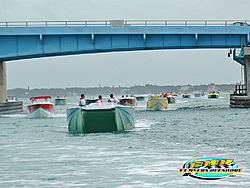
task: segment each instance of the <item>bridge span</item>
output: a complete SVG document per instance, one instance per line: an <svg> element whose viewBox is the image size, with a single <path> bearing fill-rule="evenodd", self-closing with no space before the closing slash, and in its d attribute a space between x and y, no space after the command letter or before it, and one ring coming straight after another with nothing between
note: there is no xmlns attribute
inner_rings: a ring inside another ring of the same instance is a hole
<svg viewBox="0 0 250 188"><path fill-rule="evenodd" d="M243 46L248 46L250 42L250 30L249 25L246 20L241 21L231 20L209 20L205 21L199 20L150 20L146 21L138 20L113 20L109 21L38 21L16 22L0 22L0 86L0 102L5 102L7 95L6 71L4 62L13 60L54 56L94 53L98 53L118 51L148 50L169 49L193 49L216 48L240 48ZM238 62L242 63L240 58Z"/></svg>
<svg viewBox="0 0 250 188"><path fill-rule="evenodd" d="M210 48L239 48L244 45L247 45L250 41L249 25L241 26L237 26L233 25L234 21L155 21L132 21L114 20L112 21L101 21L63 22L0 22L0 61L4 61L51 56L106 52L119 51L144 50L171 49L187 49Z"/></svg>

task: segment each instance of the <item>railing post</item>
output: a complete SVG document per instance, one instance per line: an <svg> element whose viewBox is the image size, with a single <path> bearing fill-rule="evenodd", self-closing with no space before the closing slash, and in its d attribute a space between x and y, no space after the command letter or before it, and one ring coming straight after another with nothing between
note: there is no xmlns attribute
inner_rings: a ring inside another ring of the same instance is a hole
<svg viewBox="0 0 250 188"><path fill-rule="evenodd" d="M147 21L145 21L145 27L147 27Z"/></svg>
<svg viewBox="0 0 250 188"><path fill-rule="evenodd" d="M67 20L65 23L67 29Z"/></svg>
<svg viewBox="0 0 250 188"><path fill-rule="evenodd" d="M6 22L6 28L8 28L8 22Z"/></svg>
<svg viewBox="0 0 250 188"><path fill-rule="evenodd" d="M207 27L207 21L205 21L205 27Z"/></svg>
<svg viewBox="0 0 250 188"><path fill-rule="evenodd" d="M26 29L28 26L28 22L26 22Z"/></svg>
<svg viewBox="0 0 250 188"><path fill-rule="evenodd" d="M185 27L187 27L187 21L185 21Z"/></svg>
<svg viewBox="0 0 250 188"><path fill-rule="evenodd" d="M165 21L165 27L167 27L167 21Z"/></svg>
<svg viewBox="0 0 250 188"><path fill-rule="evenodd" d="M46 26L47 29L47 22L45 22Z"/></svg>
<svg viewBox="0 0 250 188"><path fill-rule="evenodd" d="M107 29L107 21L105 21L105 26Z"/></svg>
<svg viewBox="0 0 250 188"><path fill-rule="evenodd" d="M87 21L85 21L85 26L87 29Z"/></svg>
<svg viewBox="0 0 250 188"><path fill-rule="evenodd" d="M125 27L127 27L127 21L125 21Z"/></svg>
<svg viewBox="0 0 250 188"><path fill-rule="evenodd" d="M227 21L225 21L225 27L227 27Z"/></svg>

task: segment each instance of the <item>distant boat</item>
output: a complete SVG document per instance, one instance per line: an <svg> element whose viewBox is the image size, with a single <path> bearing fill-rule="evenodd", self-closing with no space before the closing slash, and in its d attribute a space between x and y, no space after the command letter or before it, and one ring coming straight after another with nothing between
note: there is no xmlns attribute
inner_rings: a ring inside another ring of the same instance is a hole
<svg viewBox="0 0 250 188"><path fill-rule="evenodd" d="M135 115L134 108L130 106L115 105L109 104L99 107L97 103L91 104L86 108L71 108L66 110L68 125L68 130L72 132L89 133L108 132L121 131L125 131L130 130L134 128L134 121Z"/></svg>
<svg viewBox="0 0 250 188"><path fill-rule="evenodd" d="M138 95L134 95L134 97L135 97L137 101L141 101L145 100L146 96Z"/></svg>
<svg viewBox="0 0 250 188"><path fill-rule="evenodd" d="M36 97L30 97L30 103L27 107L29 112L29 117L32 118L40 118L49 117L53 117L54 113L54 104L49 100L51 100L51 96L38 96Z"/></svg>
<svg viewBox="0 0 250 188"><path fill-rule="evenodd" d="M186 94L185 92L182 96L182 98L191 98L190 94L186 92Z"/></svg>
<svg viewBox="0 0 250 188"><path fill-rule="evenodd" d="M165 97L160 97L157 95L153 95L148 99L147 104L147 109L158 111L156 110L163 110L167 109L168 105L168 99Z"/></svg>
<svg viewBox="0 0 250 188"><path fill-rule="evenodd" d="M60 99L59 95L55 100L55 105L66 105L67 103L67 98L65 97L61 97Z"/></svg>
<svg viewBox="0 0 250 188"><path fill-rule="evenodd" d="M194 95L194 97L199 97L204 96L206 92L195 92Z"/></svg>
<svg viewBox="0 0 250 188"><path fill-rule="evenodd" d="M137 99L134 97L122 97L124 98L119 98L120 104L126 106L137 106Z"/></svg>
<svg viewBox="0 0 250 188"><path fill-rule="evenodd" d="M201 97L202 95L203 94L199 92L195 92L197 93L194 93L194 97Z"/></svg>
<svg viewBox="0 0 250 188"><path fill-rule="evenodd" d="M180 93L176 92L173 93L171 92L174 97L175 95L175 97L180 95Z"/></svg>
<svg viewBox="0 0 250 188"><path fill-rule="evenodd" d="M211 92L208 94L208 98L219 98L219 94L216 92Z"/></svg>
<svg viewBox="0 0 250 188"><path fill-rule="evenodd" d="M168 103L175 103L176 101L176 97L172 95L169 95L168 97L167 95Z"/></svg>

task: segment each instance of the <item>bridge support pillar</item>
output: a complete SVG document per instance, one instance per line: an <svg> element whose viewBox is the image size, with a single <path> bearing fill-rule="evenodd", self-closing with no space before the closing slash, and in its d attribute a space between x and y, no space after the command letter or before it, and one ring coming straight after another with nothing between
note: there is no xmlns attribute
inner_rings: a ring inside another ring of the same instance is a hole
<svg viewBox="0 0 250 188"><path fill-rule="evenodd" d="M0 60L0 103L6 103L7 95L7 88L6 73L6 62L1 62Z"/></svg>
<svg viewBox="0 0 250 188"><path fill-rule="evenodd" d="M247 91L247 96L249 96L250 98L250 47L245 47L244 50L244 62L246 63L245 68L245 84Z"/></svg>
<svg viewBox="0 0 250 188"><path fill-rule="evenodd" d="M235 93L230 95L230 107L235 108L250 108L250 47L244 47L244 59L243 59L245 64L244 67L244 85L236 85L236 87L234 92Z"/></svg>
<svg viewBox="0 0 250 188"><path fill-rule="evenodd" d="M7 88L6 71L6 63L5 61L1 62L0 60L0 114L4 114L17 113L23 111L23 101L6 101L7 97Z"/></svg>

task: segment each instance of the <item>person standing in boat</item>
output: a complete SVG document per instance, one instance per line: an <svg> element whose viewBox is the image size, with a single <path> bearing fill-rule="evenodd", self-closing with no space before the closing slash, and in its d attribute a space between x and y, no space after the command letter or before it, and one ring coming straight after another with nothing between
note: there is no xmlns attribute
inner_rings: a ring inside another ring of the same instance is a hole
<svg viewBox="0 0 250 188"><path fill-rule="evenodd" d="M86 107L85 94L81 94L81 97L79 101L79 106L82 107Z"/></svg>
<svg viewBox="0 0 250 188"><path fill-rule="evenodd" d="M98 103L99 106L103 106L102 97L102 95L99 95L98 97L99 99L95 102Z"/></svg>
<svg viewBox="0 0 250 188"><path fill-rule="evenodd" d="M107 101L110 102L113 104L119 104L120 102L118 99L113 96L113 94L110 94L110 99Z"/></svg>

